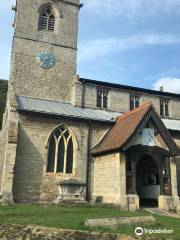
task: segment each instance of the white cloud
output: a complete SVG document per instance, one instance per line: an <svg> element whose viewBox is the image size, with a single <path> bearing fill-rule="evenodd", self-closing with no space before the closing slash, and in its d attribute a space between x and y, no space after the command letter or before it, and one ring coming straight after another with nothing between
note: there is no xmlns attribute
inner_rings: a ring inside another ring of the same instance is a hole
<svg viewBox="0 0 180 240"><path fill-rule="evenodd" d="M112 53L124 51L125 50L138 48L140 47L150 45L148 46L157 45L179 44L180 42L180 35L166 34L142 34L140 35L133 36L126 38L114 38L96 39L79 45L79 52L78 59L80 62L83 61L91 61L97 58L105 56Z"/></svg>
<svg viewBox="0 0 180 240"><path fill-rule="evenodd" d="M98 0L82 0L83 3L85 3L85 10L91 12L106 16L107 14L110 15L123 15L130 18L146 16L148 16L158 12L163 12L165 13L170 12L179 11L180 4L180 0L104 0L106 1Z"/></svg>
<svg viewBox="0 0 180 240"><path fill-rule="evenodd" d="M180 94L180 79L171 77L163 77L165 78L161 78L156 81L153 85L153 89L158 90L159 90L162 85L163 87L165 92L169 92L176 93Z"/></svg>

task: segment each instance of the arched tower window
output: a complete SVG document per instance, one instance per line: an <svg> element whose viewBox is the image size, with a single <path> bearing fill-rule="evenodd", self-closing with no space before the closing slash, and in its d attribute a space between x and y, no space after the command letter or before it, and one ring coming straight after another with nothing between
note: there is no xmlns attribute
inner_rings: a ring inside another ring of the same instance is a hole
<svg viewBox="0 0 180 240"><path fill-rule="evenodd" d="M62 125L54 131L50 136L48 148L48 157L47 172L64 173L69 174L73 173L74 155L74 144L73 137L69 130L63 127L65 126Z"/></svg>
<svg viewBox="0 0 180 240"><path fill-rule="evenodd" d="M52 7L51 6L47 6L40 12L39 23L39 30L41 30L54 31L55 29L55 22L56 20L54 11Z"/></svg>

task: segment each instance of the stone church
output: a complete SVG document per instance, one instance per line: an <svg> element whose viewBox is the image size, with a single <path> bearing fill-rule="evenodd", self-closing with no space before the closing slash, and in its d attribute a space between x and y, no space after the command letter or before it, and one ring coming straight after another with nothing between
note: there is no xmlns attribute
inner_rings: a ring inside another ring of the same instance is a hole
<svg viewBox="0 0 180 240"><path fill-rule="evenodd" d="M123 209L136 210L146 205L155 206L167 210L171 208L180 209L180 179L180 94L164 92L162 88L158 91L80 78L76 73L78 18L79 11L82 6L78 0L18 0L13 8L15 12L14 29L15 29L12 48L11 69L6 109L3 119L3 127L0 133L0 201L11 203L57 203L66 201L73 202L91 201L98 203L108 203L118 205Z"/></svg>

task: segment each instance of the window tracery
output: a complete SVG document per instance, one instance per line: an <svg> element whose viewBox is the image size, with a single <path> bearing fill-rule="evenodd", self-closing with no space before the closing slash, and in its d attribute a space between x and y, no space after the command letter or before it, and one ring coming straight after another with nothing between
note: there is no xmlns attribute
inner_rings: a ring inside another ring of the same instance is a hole
<svg viewBox="0 0 180 240"><path fill-rule="evenodd" d="M60 127L56 129L50 137L48 149L48 157L47 172L51 172L60 173L70 174L73 173L74 155L74 148L73 137L69 130L65 128L61 125Z"/></svg>

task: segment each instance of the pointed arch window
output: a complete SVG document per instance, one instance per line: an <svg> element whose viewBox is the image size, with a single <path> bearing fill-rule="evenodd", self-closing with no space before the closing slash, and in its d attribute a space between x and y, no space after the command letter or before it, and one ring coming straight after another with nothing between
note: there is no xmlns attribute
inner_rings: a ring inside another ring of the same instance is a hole
<svg viewBox="0 0 180 240"><path fill-rule="evenodd" d="M56 20L54 11L52 7L51 6L47 6L41 11L39 19L39 30L41 30L54 31L55 29L55 22Z"/></svg>
<svg viewBox="0 0 180 240"><path fill-rule="evenodd" d="M48 172L62 173L69 174L73 173L74 155L74 148L73 137L69 130L64 128L65 127L61 126L55 130L51 135L49 140L48 153L48 157L47 172Z"/></svg>

